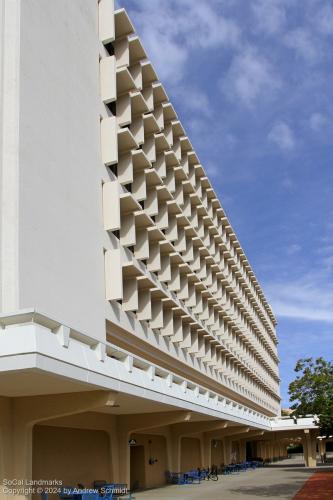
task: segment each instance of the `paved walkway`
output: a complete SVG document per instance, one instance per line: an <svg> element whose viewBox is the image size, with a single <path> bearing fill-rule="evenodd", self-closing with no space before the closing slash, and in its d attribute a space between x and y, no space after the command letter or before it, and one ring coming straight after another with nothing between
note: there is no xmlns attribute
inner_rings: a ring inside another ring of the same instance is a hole
<svg viewBox="0 0 333 500"><path fill-rule="evenodd" d="M307 469L302 465L300 456L295 457L264 468L252 470L235 475L225 476L220 476L218 482L205 481L198 485L173 485L165 487L134 494L133 497L137 500L171 500L175 499L180 500L194 499L215 500L258 500L267 498L275 500L292 500L308 479L318 470L318 474L326 472L333 471L333 467L321 467L317 469ZM311 496L295 498L298 500L323 500L319 497ZM329 498L332 500L333 496L327 497L326 495L323 499Z"/></svg>

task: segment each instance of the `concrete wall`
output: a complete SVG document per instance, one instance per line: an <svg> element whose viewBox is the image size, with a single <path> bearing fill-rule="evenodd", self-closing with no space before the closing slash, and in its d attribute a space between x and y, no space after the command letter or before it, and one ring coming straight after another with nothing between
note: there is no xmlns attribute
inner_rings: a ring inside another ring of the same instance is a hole
<svg viewBox="0 0 333 500"><path fill-rule="evenodd" d="M2 206L2 160L3 162L2 156L3 124L3 98L2 100L3 92L3 65L4 49L3 51L4 43L4 0L0 0L0 206ZM0 262L1 264L2 244L2 218L0 215ZM0 292L2 289L2 267L0 263ZM2 309L2 293L0 293L0 312Z"/></svg>
<svg viewBox="0 0 333 500"><path fill-rule="evenodd" d="M196 438L191 438L185 437L181 439L181 471L187 471L197 467L202 466L201 460L200 445L200 440Z"/></svg>
<svg viewBox="0 0 333 500"><path fill-rule="evenodd" d="M18 152L19 148L18 141L19 134L18 129L19 87L19 57L20 35L20 0L0 0L0 7L0 133L0 200L1 204L0 217L0 310L7 307L7 311L17 298L18 254Z"/></svg>
<svg viewBox="0 0 333 500"><path fill-rule="evenodd" d="M99 117L100 96L99 83L98 16L97 2L89 0L60 0L42 3L38 0L24 0L20 5L21 12L17 28L19 40L19 137L18 150L19 160L17 182L3 187L12 191L12 197L16 202L17 216L11 227L17 231L8 238L15 250L7 268L9 288L12 292L3 306L6 311L27 308L35 308L78 330L101 339L105 337L104 312L104 265L102 239L101 169L100 156ZM15 0L9 0L8 5L19 3Z"/></svg>
<svg viewBox="0 0 333 500"><path fill-rule="evenodd" d="M97 2L89 0L59 0L55 2L43 2L43 9L39 0L26 0L22 3L21 26L21 96L20 121L20 307L33 306L82 331L94 334L100 338L104 336L104 300L103 259L101 236L102 225L100 172L98 35Z"/></svg>
<svg viewBox="0 0 333 500"><path fill-rule="evenodd" d="M33 434L33 479L58 479L62 480L64 485L70 485L77 486L77 483L81 483L87 487L91 487L93 481L100 479L111 480L110 473L110 462L109 437L106 432L95 430L78 429L37 425L34 429Z"/></svg>

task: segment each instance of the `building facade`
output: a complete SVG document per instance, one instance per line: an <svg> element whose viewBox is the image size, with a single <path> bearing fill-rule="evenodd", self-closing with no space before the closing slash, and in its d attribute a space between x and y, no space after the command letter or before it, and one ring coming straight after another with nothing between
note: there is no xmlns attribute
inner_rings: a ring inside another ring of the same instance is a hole
<svg viewBox="0 0 333 500"><path fill-rule="evenodd" d="M269 457L285 455L283 441L266 440L280 411L276 320L212 186L124 8L116 11L112 0L60 0L51 3L38 0L0 0L1 183L0 320L0 478L58 478L67 484L90 484L95 478L126 482L132 486L153 487L164 483L166 470L177 470L246 458L246 442L252 441L252 455Z"/></svg>

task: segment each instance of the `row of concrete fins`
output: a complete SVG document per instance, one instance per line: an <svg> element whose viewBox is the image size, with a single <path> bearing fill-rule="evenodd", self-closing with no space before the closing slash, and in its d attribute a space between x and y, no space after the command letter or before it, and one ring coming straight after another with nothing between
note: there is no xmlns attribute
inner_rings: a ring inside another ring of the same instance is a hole
<svg viewBox="0 0 333 500"><path fill-rule="evenodd" d="M162 335L169 335L172 342L178 342L210 365L216 366L214 344L225 327L224 315L233 309L237 316L242 318L242 313L237 312L223 285L231 286L232 272L222 254L231 254L231 246L227 236L227 221L212 188L172 107L150 63L138 38L125 36L113 42L114 55L102 57L100 64L101 98L106 105L116 101L114 113L101 120L102 162L109 166L117 164L116 177L103 185L104 223L107 231L119 230L121 246L134 248L134 258L145 261L148 271L157 273L160 282L167 283L168 290L177 294L178 299L185 302L186 307L191 309L192 314L170 301L170 295L166 294L148 277L150 273L142 272L138 262L124 264L121 247L118 253L119 263L115 257L115 251L106 252L106 269L112 270L107 281L107 300L122 300L123 311L135 311L138 320L149 321L151 328L159 328ZM256 366L252 375L259 374L258 382L263 383L268 371L274 375L264 350L253 334L252 348L266 367L265 371ZM255 357L245 345L244 356L237 359L249 367ZM117 267L118 280L113 279L112 272ZM274 391L275 387L268 386L268 390Z"/></svg>

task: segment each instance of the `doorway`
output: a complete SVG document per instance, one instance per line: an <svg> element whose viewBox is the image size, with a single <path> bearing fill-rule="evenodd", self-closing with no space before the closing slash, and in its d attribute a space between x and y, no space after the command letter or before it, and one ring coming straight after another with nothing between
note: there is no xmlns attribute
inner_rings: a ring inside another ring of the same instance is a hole
<svg viewBox="0 0 333 500"><path fill-rule="evenodd" d="M137 490L145 488L145 466L144 445L137 445L130 448L130 483L131 490Z"/></svg>

